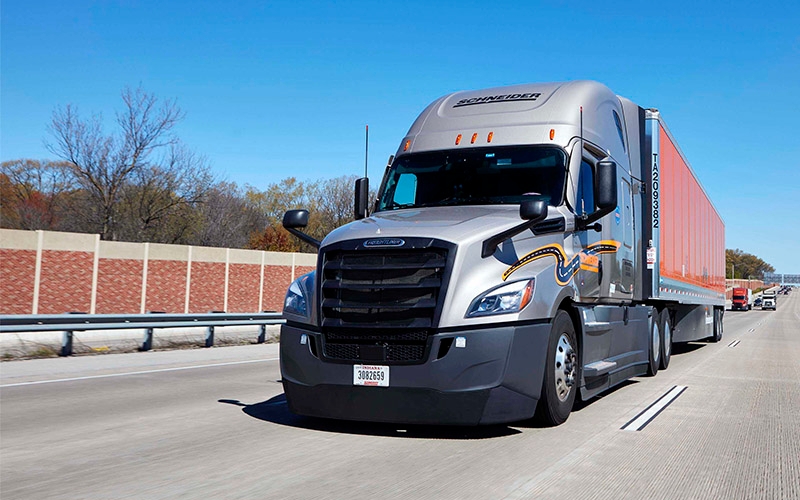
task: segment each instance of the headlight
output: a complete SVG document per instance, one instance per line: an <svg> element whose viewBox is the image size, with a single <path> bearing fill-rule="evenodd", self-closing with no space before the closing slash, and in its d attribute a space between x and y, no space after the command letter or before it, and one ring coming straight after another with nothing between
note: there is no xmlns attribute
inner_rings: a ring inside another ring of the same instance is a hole
<svg viewBox="0 0 800 500"><path fill-rule="evenodd" d="M288 290L285 298L283 312L305 317L309 317L308 300L310 296L310 290L309 286L313 286L313 272L302 276L292 282Z"/></svg>
<svg viewBox="0 0 800 500"><path fill-rule="evenodd" d="M468 310L467 317L473 317L509 313L519 312L531 301L533 294L534 280L530 279L503 285L488 291L475 299Z"/></svg>

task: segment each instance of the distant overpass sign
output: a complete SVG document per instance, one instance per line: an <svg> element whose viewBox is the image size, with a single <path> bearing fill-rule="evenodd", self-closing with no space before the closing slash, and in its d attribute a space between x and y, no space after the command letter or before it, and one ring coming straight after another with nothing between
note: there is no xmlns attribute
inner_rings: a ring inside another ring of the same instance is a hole
<svg viewBox="0 0 800 500"><path fill-rule="evenodd" d="M788 285L800 285L800 274L786 274L768 273L764 273L763 281L766 283L774 283Z"/></svg>

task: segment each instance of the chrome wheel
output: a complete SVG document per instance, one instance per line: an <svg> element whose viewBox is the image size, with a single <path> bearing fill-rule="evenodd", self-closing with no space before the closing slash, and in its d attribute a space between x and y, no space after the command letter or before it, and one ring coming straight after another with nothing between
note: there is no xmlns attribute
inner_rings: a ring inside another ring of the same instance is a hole
<svg viewBox="0 0 800 500"><path fill-rule="evenodd" d="M559 400L563 402L567 400L575 382L576 374L576 355L568 337L565 333L560 336L556 347L554 369L556 394Z"/></svg>
<svg viewBox="0 0 800 500"><path fill-rule="evenodd" d="M671 346L672 342L671 337L671 326L668 317L664 322L664 351L666 356L669 357L671 354Z"/></svg>

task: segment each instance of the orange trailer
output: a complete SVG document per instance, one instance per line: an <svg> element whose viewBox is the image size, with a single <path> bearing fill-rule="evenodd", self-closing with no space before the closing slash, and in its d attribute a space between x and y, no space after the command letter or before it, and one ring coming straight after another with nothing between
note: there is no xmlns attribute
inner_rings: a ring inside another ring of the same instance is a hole
<svg viewBox="0 0 800 500"><path fill-rule="evenodd" d="M647 245L647 267L652 300L671 303L678 316L682 310L679 305L700 305L706 321L712 321L713 309L720 310L725 304L725 276L724 223L657 110L646 110L646 131L648 138L648 158L651 183L650 196L650 227L644 229ZM696 340L691 338L679 338L677 330L675 341Z"/></svg>

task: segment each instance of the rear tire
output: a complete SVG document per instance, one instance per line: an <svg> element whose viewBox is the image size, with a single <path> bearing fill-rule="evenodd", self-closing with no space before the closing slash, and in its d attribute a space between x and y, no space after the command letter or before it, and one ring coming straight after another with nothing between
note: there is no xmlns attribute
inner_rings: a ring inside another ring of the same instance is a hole
<svg viewBox="0 0 800 500"><path fill-rule="evenodd" d="M715 307L713 317L713 334L710 339L712 343L716 343L722 340L723 330L723 314L721 310Z"/></svg>
<svg viewBox="0 0 800 500"><path fill-rule="evenodd" d="M559 309L553 321L550 334L542 390L535 417L542 423L549 426L559 425L567 420L574 403L579 384L580 362L578 351L577 339L574 326L569 314L565 311Z"/></svg>
<svg viewBox="0 0 800 500"><path fill-rule="evenodd" d="M661 339L662 337L660 325L659 316L654 309L654 314L649 323L649 335L648 339L649 347L649 363L647 369L647 376L655 376L657 373L659 368L661 356Z"/></svg>
<svg viewBox="0 0 800 500"><path fill-rule="evenodd" d="M661 338L661 358L659 366L661 370L667 369L670 363L672 347L672 327L668 309L663 309L659 315L659 319Z"/></svg>

